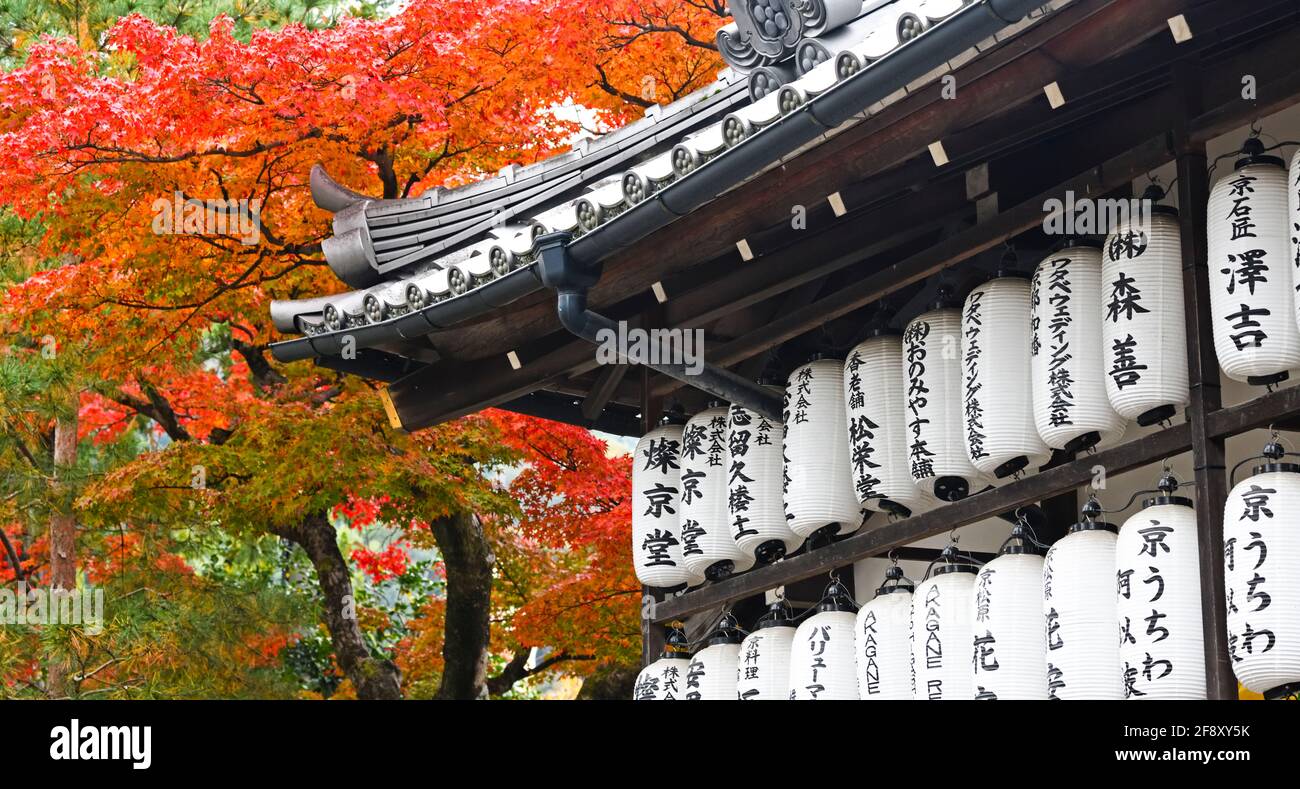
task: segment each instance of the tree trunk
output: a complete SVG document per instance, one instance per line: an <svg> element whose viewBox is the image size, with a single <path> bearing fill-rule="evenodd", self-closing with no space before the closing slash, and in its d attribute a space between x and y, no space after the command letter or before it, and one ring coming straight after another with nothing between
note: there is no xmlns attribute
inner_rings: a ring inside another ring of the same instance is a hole
<svg viewBox="0 0 1300 789"><path fill-rule="evenodd" d="M67 479L75 467L77 452L77 417L75 409L70 416L57 418L55 427L53 453L54 479L51 499L53 503L49 528L49 543L51 574L50 585L52 591L75 593L77 565L76 556L76 524L74 515L65 508L71 506L63 500ZM67 696L66 676L70 666L56 656L49 661L47 669L47 690L51 698L63 698ZM50 605L57 606L52 595Z"/></svg>
<svg viewBox="0 0 1300 789"><path fill-rule="evenodd" d="M492 585L492 569L495 559L480 522L471 512L457 512L447 517L434 520L430 525L446 568L447 594L443 654L445 666L437 697L441 699L478 699L487 694L487 666L490 637L490 609Z"/></svg>
<svg viewBox="0 0 1300 789"><path fill-rule="evenodd" d="M338 547L336 531L325 515L311 515L298 525L278 530L279 535L300 545L313 563L325 604L325 618L338 664L355 688L358 697L364 699L401 699L401 673L393 661L372 657L366 645L356 615L353 590L347 565Z"/></svg>

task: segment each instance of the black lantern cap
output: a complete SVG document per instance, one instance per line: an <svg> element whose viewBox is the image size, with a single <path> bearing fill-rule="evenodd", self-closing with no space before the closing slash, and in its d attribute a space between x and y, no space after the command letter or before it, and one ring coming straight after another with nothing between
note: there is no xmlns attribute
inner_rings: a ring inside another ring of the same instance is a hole
<svg viewBox="0 0 1300 789"><path fill-rule="evenodd" d="M725 644L739 644L743 642L745 636L744 632L739 629L737 621L731 612L726 612L718 623L717 627L704 640L703 647Z"/></svg>
<svg viewBox="0 0 1300 789"><path fill-rule="evenodd" d="M901 567L896 564L892 564L885 572L885 579L875 593L877 597L883 595L901 592L913 593L916 587L910 580L906 578Z"/></svg>
<svg viewBox="0 0 1300 789"><path fill-rule="evenodd" d="M1234 466L1230 475L1230 484L1236 485L1235 476L1238 469L1243 465L1252 460L1263 459L1267 462L1252 467L1251 476L1267 473L1300 473L1300 465L1292 462L1285 462L1285 456L1295 456L1299 453L1288 452L1278 439L1278 434L1274 430L1269 441L1259 455L1247 458Z"/></svg>
<svg viewBox="0 0 1300 789"><path fill-rule="evenodd" d="M1142 195L1142 200L1152 202L1152 210L1153 214L1163 214L1175 217L1179 216L1179 211L1176 207L1159 202L1165 199L1167 193L1165 189L1159 185L1153 182L1147 186Z"/></svg>
<svg viewBox="0 0 1300 789"><path fill-rule="evenodd" d="M1068 529L1069 533L1094 530L1109 531L1117 534L1119 530L1115 524L1098 520L1104 511L1095 495L1090 496L1081 508L1081 520L1071 525Z"/></svg>
<svg viewBox="0 0 1300 789"><path fill-rule="evenodd" d="M766 612L755 623L755 631L774 627L796 627L789 604L784 600L778 600L769 606Z"/></svg>
<svg viewBox="0 0 1300 789"><path fill-rule="evenodd" d="M969 557L962 555L958 550L955 542L945 547L927 570L926 578L955 572L970 573L978 573L979 569L977 564Z"/></svg>
<svg viewBox="0 0 1300 789"><path fill-rule="evenodd" d="M674 622L669 626L665 628L665 645L660 658L683 658L690 653L689 641L680 622Z"/></svg>
<svg viewBox="0 0 1300 789"><path fill-rule="evenodd" d="M817 606L817 612L844 612L857 613L858 607L850 594L837 577L833 577L824 592L822 599Z"/></svg>
<svg viewBox="0 0 1300 789"><path fill-rule="evenodd" d="M1193 503L1191 499L1186 497L1177 496L1173 495L1178 489L1180 484L1172 472L1167 470L1157 484L1157 490L1160 495L1142 501L1141 509L1145 509L1152 506L1169 505L1192 507Z"/></svg>
<svg viewBox="0 0 1300 789"><path fill-rule="evenodd" d="M1009 536L999 549L999 556L1008 555L1042 555L1044 551L1033 537L1031 529L1023 523L1018 523L1013 528Z"/></svg>
<svg viewBox="0 0 1300 789"><path fill-rule="evenodd" d="M1242 157L1236 161L1234 169L1238 170L1251 165L1269 165L1285 168L1286 164L1282 158L1266 154L1265 146L1259 138L1252 135L1243 144L1241 150Z"/></svg>

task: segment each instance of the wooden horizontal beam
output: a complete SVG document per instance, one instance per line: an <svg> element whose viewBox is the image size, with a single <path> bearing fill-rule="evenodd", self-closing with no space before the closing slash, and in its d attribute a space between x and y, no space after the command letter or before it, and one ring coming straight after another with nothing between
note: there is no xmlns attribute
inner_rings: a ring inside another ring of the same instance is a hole
<svg viewBox="0 0 1300 789"><path fill-rule="evenodd" d="M1207 433L1215 438L1237 435L1253 429L1267 428L1273 425L1284 430L1282 423L1300 416L1300 387L1291 387L1262 395L1247 402L1212 412L1207 415Z"/></svg>
<svg viewBox="0 0 1300 789"><path fill-rule="evenodd" d="M1066 464L1044 470L1035 475L904 520L864 529L834 544L751 571L662 602L654 608L654 621L668 621L822 573L864 558L886 555L891 550L1038 502L1053 495L1088 484L1094 475L1093 467L1101 465L1110 477L1191 449L1191 430L1183 423Z"/></svg>

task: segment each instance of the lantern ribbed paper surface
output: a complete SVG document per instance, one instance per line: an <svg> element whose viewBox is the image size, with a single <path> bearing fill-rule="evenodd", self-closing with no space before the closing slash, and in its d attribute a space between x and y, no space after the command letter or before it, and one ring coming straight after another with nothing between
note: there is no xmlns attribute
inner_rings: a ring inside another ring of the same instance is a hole
<svg viewBox="0 0 1300 789"><path fill-rule="evenodd" d="M734 403L729 409L728 452L727 456L729 529L732 538L742 553L769 562L798 549L805 538L792 532L786 522L782 488L783 470L781 424Z"/></svg>
<svg viewBox="0 0 1300 789"><path fill-rule="evenodd" d="M822 611L805 620L797 629L792 645L789 682L791 699L806 700L858 700L854 637L856 611Z"/></svg>
<svg viewBox="0 0 1300 789"><path fill-rule="evenodd" d="M1003 553L983 567L978 574L972 605L973 667L972 694L975 699L1025 700L1047 698L1046 644L1042 618L1042 597L1043 557L1029 553Z"/></svg>
<svg viewBox="0 0 1300 789"><path fill-rule="evenodd" d="M740 650L740 643L722 643L707 646L692 655L685 677L686 692L684 698L688 700L737 700L737 661Z"/></svg>
<svg viewBox="0 0 1300 789"><path fill-rule="evenodd" d="M1102 347L1101 251L1088 246L1071 246L1045 259L1036 268L1031 285L1030 354L1034 417L1040 437L1053 449L1082 450L1122 433L1125 425L1110 405L1106 392Z"/></svg>
<svg viewBox="0 0 1300 789"><path fill-rule="evenodd" d="M1106 389L1110 404L1119 415L1146 425L1174 415L1189 399L1180 230L1177 214L1159 206L1145 227L1133 222L1121 224L1107 237L1103 251L1102 288L1103 305L1102 336Z"/></svg>
<svg viewBox="0 0 1300 789"><path fill-rule="evenodd" d="M791 651L796 629L791 623L758 628L745 638L739 650L737 691L741 700L787 700L789 696L790 664Z"/></svg>
<svg viewBox="0 0 1300 789"><path fill-rule="evenodd" d="M913 698L919 700L970 699L973 695L971 659L973 599L976 577L974 572L960 571L942 572L942 567L933 576L918 585L912 599L911 624L911 662L913 679Z"/></svg>
<svg viewBox="0 0 1300 789"><path fill-rule="evenodd" d="M988 477L1008 478L1024 469L1035 470L1051 456L1034 423L1030 368L1030 340L1026 322L1030 309L1030 285L1027 279L1012 276L994 278L974 289L966 299L961 321L963 427L968 455L974 466Z"/></svg>
<svg viewBox="0 0 1300 789"><path fill-rule="evenodd" d="M806 537L831 524L839 524L838 534L852 533L859 528L863 518L852 484L845 419L843 383L843 363L821 358L797 368L790 375L785 399L783 437L785 472L783 492L788 525L794 533Z"/></svg>
<svg viewBox="0 0 1300 789"><path fill-rule="evenodd" d="M903 334L903 361L909 468L915 482L944 501L960 499L983 488L984 484L967 454L962 411L961 314L959 310L942 308L923 313L908 324Z"/></svg>
<svg viewBox="0 0 1300 789"><path fill-rule="evenodd" d="M1287 173L1280 158L1265 156L1249 156L1239 161L1235 171L1220 178L1211 191L1208 204L1208 265L1210 281L1211 311L1215 350L1224 373L1235 380L1259 384L1270 383L1283 377L1287 370L1300 366L1300 334L1296 322L1289 234Z"/></svg>
<svg viewBox="0 0 1300 789"><path fill-rule="evenodd" d="M681 537L683 558L688 574L718 580L750 568L754 563L753 553L741 551L732 535L729 515L727 451L727 408L711 407L699 413L687 422L683 435L681 470Z"/></svg>
<svg viewBox="0 0 1300 789"><path fill-rule="evenodd" d="M1255 474L1237 484L1227 498L1224 521L1224 551L1227 603L1227 632L1232 665L1239 680L1247 689L1262 693L1300 682L1300 465L1277 463L1257 468Z"/></svg>
<svg viewBox="0 0 1300 789"><path fill-rule="evenodd" d="M1151 501L1168 502L1147 506L1127 520L1120 530L1116 546L1116 571L1121 675L1126 699L1204 699L1206 695L1200 591L1200 575L1195 514L1187 499L1162 497Z"/></svg>
<svg viewBox="0 0 1300 789"><path fill-rule="evenodd" d="M1051 698L1070 700L1115 700L1123 698L1123 683L1116 630L1117 614L1114 573L1117 537L1111 524L1085 522L1073 525L1070 533L1051 548L1045 560L1043 572L1042 612L1046 627L1048 692Z"/></svg>
<svg viewBox="0 0 1300 789"><path fill-rule="evenodd" d="M863 699L899 700L912 700L910 623L913 594L904 587L894 587L878 595L859 610L855 627L858 687L859 696Z"/></svg>
<svg viewBox="0 0 1300 789"><path fill-rule="evenodd" d="M662 588L674 587L694 580L686 570L683 559L679 518L680 513L681 459L683 428L679 425L666 425L648 432L637 444L633 468L633 501L632 546L636 575L642 584Z"/></svg>
<svg viewBox="0 0 1300 789"><path fill-rule="evenodd" d="M634 686L634 700L679 700L685 698L685 683L690 661L684 658L660 658L647 666L640 672Z"/></svg>
<svg viewBox="0 0 1300 789"><path fill-rule="evenodd" d="M1297 149L1291 160L1288 172L1288 220L1287 225L1290 235L1290 261L1300 261L1300 149ZM1296 303L1296 320L1300 325L1300 299ZM1293 283L1300 282L1298 273L1293 268L1291 272Z"/></svg>
<svg viewBox="0 0 1300 789"><path fill-rule="evenodd" d="M882 334L866 340L849 352L844 369L844 393L848 423L849 449L854 488L859 502L871 510L909 514L918 510L922 499L909 471L907 423L902 357L902 338L896 335Z"/></svg>

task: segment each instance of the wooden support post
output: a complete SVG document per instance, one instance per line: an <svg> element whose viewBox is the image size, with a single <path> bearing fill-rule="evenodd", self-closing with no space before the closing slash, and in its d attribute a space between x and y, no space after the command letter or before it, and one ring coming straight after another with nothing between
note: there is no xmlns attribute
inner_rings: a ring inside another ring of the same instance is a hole
<svg viewBox="0 0 1300 789"><path fill-rule="evenodd" d="M655 622L655 607L659 601L654 589L643 585L641 603L641 625L643 649L642 664L647 665L657 659L662 651L665 643L663 626ZM656 426L662 413L662 398L651 394L650 387L649 368L641 367L637 370L639 374L641 393L640 406L643 433L648 432Z"/></svg>
<svg viewBox="0 0 1300 789"><path fill-rule="evenodd" d="M1175 132L1190 388L1190 401L1185 415L1190 426L1195 480L1207 692L1210 699L1236 699L1238 690L1230 662L1226 634L1225 588L1223 557L1223 515L1227 491L1225 439L1212 436L1207 419L1222 407L1220 373L1213 345L1207 253L1208 160L1204 142L1192 140L1188 121L1199 114L1200 76L1193 63L1181 62L1175 65L1175 85L1184 98L1185 115Z"/></svg>

